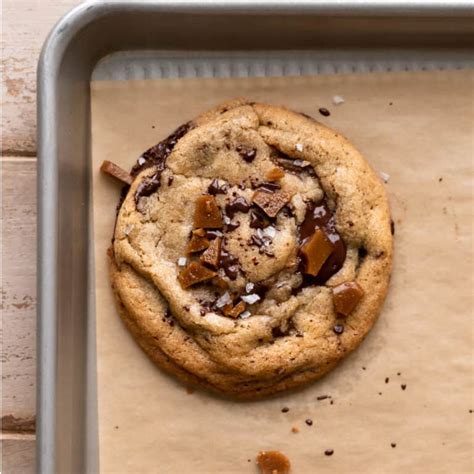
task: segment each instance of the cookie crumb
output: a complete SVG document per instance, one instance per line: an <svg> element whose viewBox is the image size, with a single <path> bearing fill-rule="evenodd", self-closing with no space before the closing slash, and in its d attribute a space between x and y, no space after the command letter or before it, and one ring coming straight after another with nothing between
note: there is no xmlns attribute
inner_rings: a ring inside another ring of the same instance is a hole
<svg viewBox="0 0 474 474"><path fill-rule="evenodd" d="M300 429L299 431L299 428L298 428L294 426L293 428L292 426L292 430L291 428L292 433L299 433Z"/></svg>
<svg viewBox="0 0 474 474"><path fill-rule="evenodd" d="M338 95L334 95L332 98L332 101L334 105L339 105L345 102L344 98L342 96Z"/></svg>
<svg viewBox="0 0 474 474"><path fill-rule="evenodd" d="M401 389L404 390L406 389L407 385L405 384L401 384Z"/></svg>
<svg viewBox="0 0 474 474"><path fill-rule="evenodd" d="M328 449L324 451L324 454L327 456L332 456L334 454L334 450L332 449Z"/></svg>
<svg viewBox="0 0 474 474"><path fill-rule="evenodd" d="M388 183L389 179L390 179L390 175L388 173L381 171L380 170L379 175L384 182L384 183Z"/></svg>

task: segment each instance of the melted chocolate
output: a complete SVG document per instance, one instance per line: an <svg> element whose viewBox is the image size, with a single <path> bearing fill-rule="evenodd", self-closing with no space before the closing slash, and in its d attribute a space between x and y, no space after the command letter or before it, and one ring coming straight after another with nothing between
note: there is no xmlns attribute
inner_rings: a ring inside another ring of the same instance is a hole
<svg viewBox="0 0 474 474"><path fill-rule="evenodd" d="M138 158L137 162L133 167L130 174L135 177L142 171L147 168L153 166L157 166L158 170L162 171L164 168L166 159L170 154L179 140L190 130L193 128L192 122L187 122L178 128L164 140L147 150Z"/></svg>
<svg viewBox="0 0 474 474"><path fill-rule="evenodd" d="M324 264L316 277L310 275L304 274L302 287L317 284L322 285L333 275L339 271L343 265L346 257L346 247L344 242L336 230L334 217L329 208L325 200L319 203L311 202L308 204L304 220L300 227L300 242L303 244L314 232L318 228L323 229L326 235L335 248ZM300 272L303 268L303 261L300 264Z"/></svg>
<svg viewBox="0 0 474 474"><path fill-rule="evenodd" d="M214 179L211 183L208 188L208 193L212 195L222 194L226 194L229 188L229 184L227 182L219 181L218 179Z"/></svg>
<svg viewBox="0 0 474 474"><path fill-rule="evenodd" d="M257 188L264 191L273 192L281 189L281 185L275 182L264 182L260 184L259 184Z"/></svg>
<svg viewBox="0 0 474 474"><path fill-rule="evenodd" d="M225 211L226 209L226 214L232 219L238 211L239 212L248 213L250 209L251 206L243 196L238 196L232 201L228 204L226 206Z"/></svg>
<svg viewBox="0 0 474 474"><path fill-rule="evenodd" d="M135 201L138 205L139 198L149 196L152 194L159 188L160 184L161 170L160 170L155 173L149 177L145 178L138 186L135 193Z"/></svg>

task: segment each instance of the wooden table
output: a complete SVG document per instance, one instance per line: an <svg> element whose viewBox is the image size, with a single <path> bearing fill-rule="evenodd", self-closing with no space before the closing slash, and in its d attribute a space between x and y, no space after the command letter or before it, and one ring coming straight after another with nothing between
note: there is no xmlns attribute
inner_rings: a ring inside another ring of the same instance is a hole
<svg viewBox="0 0 474 474"><path fill-rule="evenodd" d="M1 168L3 205L2 210L2 264L1 303L3 339L2 374L2 435L3 461L1 471L8 474L34 472L35 455L36 325L36 102L36 69L40 48L56 20L82 0L3 0L2 9L3 30L2 35L2 164Z"/></svg>

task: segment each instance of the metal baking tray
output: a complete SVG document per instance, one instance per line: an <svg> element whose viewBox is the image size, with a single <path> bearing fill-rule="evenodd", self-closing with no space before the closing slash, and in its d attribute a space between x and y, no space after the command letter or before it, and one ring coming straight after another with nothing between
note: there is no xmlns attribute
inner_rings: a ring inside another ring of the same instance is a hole
<svg viewBox="0 0 474 474"><path fill-rule="evenodd" d="M473 2L458 0L435 1L347 0L327 1L265 1L225 0L209 1L87 1L60 20L45 43L38 68L38 316L38 334L37 459L39 473L98 472L95 366L94 278L90 186L90 80L112 80L194 76L292 75L383 70L446 69L473 67L472 48L474 41Z"/></svg>

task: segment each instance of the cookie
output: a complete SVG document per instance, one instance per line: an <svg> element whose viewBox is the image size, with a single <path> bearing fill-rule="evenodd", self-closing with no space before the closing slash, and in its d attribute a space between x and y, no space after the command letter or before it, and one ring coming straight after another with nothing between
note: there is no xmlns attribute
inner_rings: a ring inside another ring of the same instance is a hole
<svg viewBox="0 0 474 474"><path fill-rule="evenodd" d="M119 206L112 247L109 251L110 277L120 315L139 345L157 365L187 383L239 398L253 398L290 389L320 378L359 345L376 320L386 295L392 264L392 241L389 206L383 184L358 151L339 134L307 116L282 108L239 99L223 104L182 126L164 141L145 152L130 173L133 180Z"/></svg>

